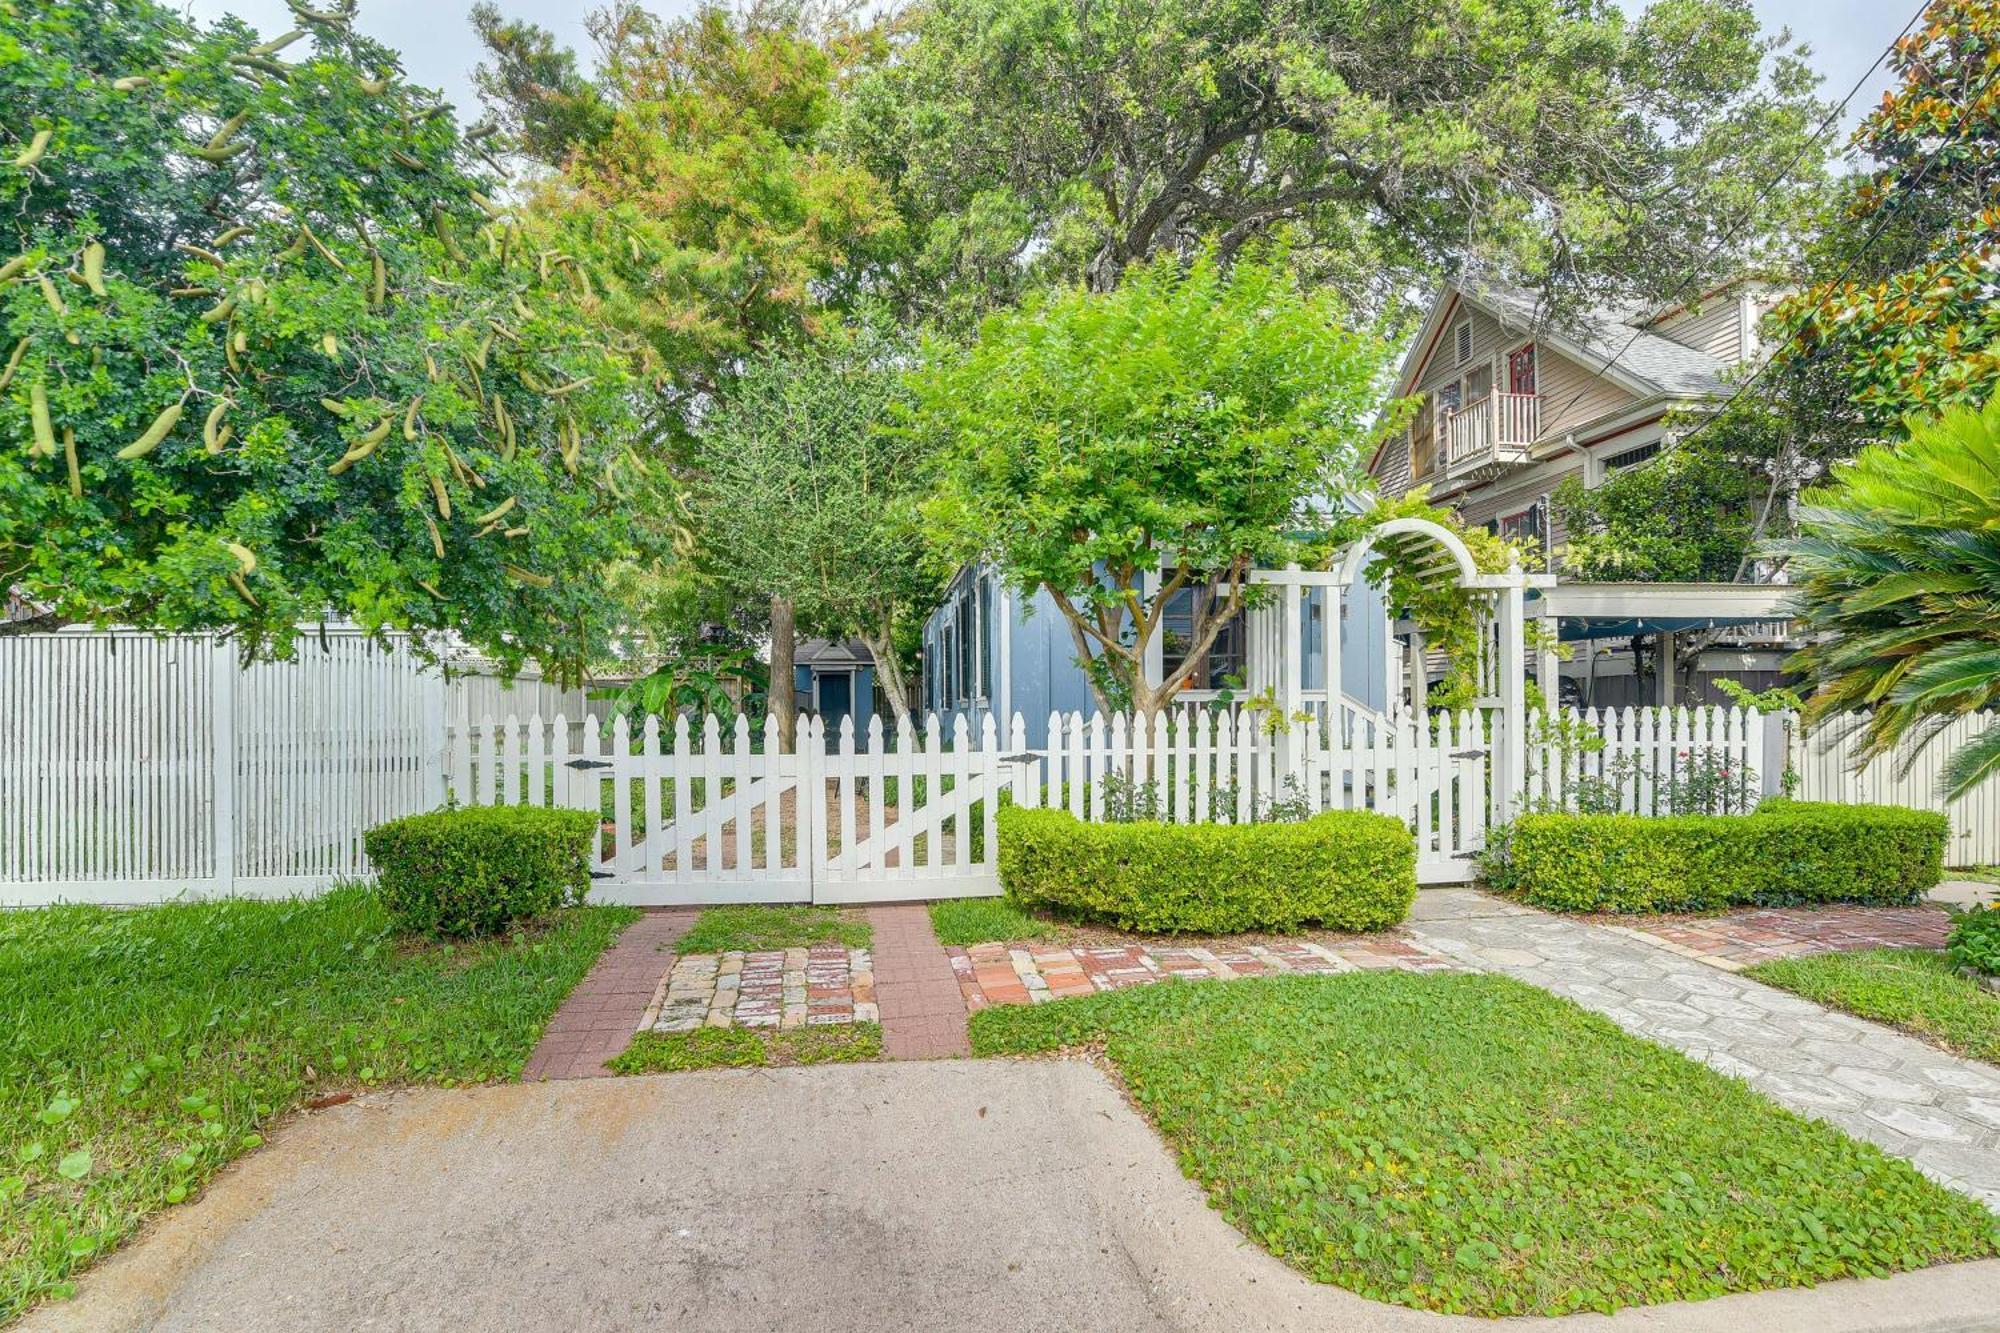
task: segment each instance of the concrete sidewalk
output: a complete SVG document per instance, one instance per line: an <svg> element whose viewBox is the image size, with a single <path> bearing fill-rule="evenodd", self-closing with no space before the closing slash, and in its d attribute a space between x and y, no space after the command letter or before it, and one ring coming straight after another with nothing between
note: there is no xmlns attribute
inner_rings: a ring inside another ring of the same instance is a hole
<svg viewBox="0 0 2000 1333"><path fill-rule="evenodd" d="M693 1074L378 1095L295 1121L188 1207L172 1211L141 1240L82 1280L77 1299L30 1315L23 1329L261 1330L650 1328L851 1330L885 1327L1002 1330L1186 1329L1451 1330L1495 1327L1384 1306L1306 1281L1242 1239L1180 1174L1167 1151L1097 1070L1081 1063L943 1061ZM1927 1330L1993 1328L2000 1260L1862 1282L1511 1326L1573 1330Z"/></svg>

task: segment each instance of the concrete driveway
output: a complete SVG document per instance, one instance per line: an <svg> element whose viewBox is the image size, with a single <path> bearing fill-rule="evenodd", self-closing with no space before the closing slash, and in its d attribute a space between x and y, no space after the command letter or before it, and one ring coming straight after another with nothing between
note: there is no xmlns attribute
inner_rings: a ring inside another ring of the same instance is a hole
<svg viewBox="0 0 2000 1333"><path fill-rule="evenodd" d="M302 1119L82 1282L77 1299L30 1316L26 1330L79 1329L871 1329L881 1327L1002 1330L1278 1328L1368 1330L1494 1327L1395 1309L1305 1281L1243 1240L1180 1175L1166 1151L1100 1072L1085 1064L952 1061L701 1074L378 1095ZM1541 1324L1568 1329L1992 1329L2000 1261L1899 1277Z"/></svg>

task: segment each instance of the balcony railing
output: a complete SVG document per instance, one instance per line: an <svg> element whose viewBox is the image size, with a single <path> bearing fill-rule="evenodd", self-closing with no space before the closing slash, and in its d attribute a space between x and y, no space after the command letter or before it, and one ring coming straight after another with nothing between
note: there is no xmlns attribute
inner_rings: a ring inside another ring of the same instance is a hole
<svg viewBox="0 0 2000 1333"><path fill-rule="evenodd" d="M1473 402L1445 418L1444 433L1446 446L1445 463L1447 472L1491 462L1512 461L1540 436L1539 397L1530 394L1494 393Z"/></svg>

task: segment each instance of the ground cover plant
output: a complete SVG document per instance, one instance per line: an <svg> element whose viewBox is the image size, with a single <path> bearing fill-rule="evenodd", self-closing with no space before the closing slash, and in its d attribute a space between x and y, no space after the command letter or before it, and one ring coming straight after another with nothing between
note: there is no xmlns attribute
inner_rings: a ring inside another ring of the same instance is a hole
<svg viewBox="0 0 2000 1333"><path fill-rule="evenodd" d="M881 1028L877 1023L860 1022L802 1027L787 1030L742 1027L702 1028L676 1033L641 1032L627 1049L608 1063L616 1074L644 1074L719 1068L776 1067L871 1061L882 1057Z"/></svg>
<svg viewBox="0 0 2000 1333"><path fill-rule="evenodd" d="M1330 811L1296 822L1243 824L1087 823L1062 810L1006 807L999 812L998 874L1010 897L1020 904L1140 932L1223 934L1255 930L1288 931L1311 925L1346 931L1380 930L1404 919L1416 894L1416 846L1407 826L1394 817L1362 811Z"/></svg>
<svg viewBox="0 0 2000 1333"><path fill-rule="evenodd" d="M2000 1252L2000 1220L1876 1149L1774 1105L1746 1087L1535 988L1502 977L1367 973L1333 977L1270 977L1213 985L1165 984L1041 1005L991 1007L970 1019L974 1055L1034 1054L1097 1044L1193 1178L1234 1224L1302 1273L1376 1299L1433 1310L1502 1315L1598 1310L1895 1271Z"/></svg>
<svg viewBox="0 0 2000 1333"><path fill-rule="evenodd" d="M734 905L707 907L675 947L680 954L764 951L806 947L822 943L837 943L851 949L868 947L873 936L869 924L852 910L828 906L782 905Z"/></svg>
<svg viewBox="0 0 2000 1333"><path fill-rule="evenodd" d="M517 1077L547 1018L635 912L613 907L565 909L519 933L471 943L412 942L393 935L390 915L371 891L355 884L303 901L178 904L133 911L68 906L0 915L0 1009L9 1019L0 1041L0 1323L42 1299L63 1295L76 1271L123 1240L153 1212L191 1197L229 1160L256 1146L275 1118L313 1099L363 1087L410 1082L448 1085Z"/></svg>
<svg viewBox="0 0 2000 1333"><path fill-rule="evenodd" d="M1825 1005L1901 1029L1936 1046L1966 1056L2000 1064L2000 996L1961 973L1949 957L1932 951L1913 949L1875 949L1772 961L1752 967L1746 975Z"/></svg>
<svg viewBox="0 0 2000 1333"><path fill-rule="evenodd" d="M949 947L995 942L1036 942L1060 939L1071 932L1063 925L1028 911L1008 897L944 899L931 903L929 908L932 925L940 944Z"/></svg>

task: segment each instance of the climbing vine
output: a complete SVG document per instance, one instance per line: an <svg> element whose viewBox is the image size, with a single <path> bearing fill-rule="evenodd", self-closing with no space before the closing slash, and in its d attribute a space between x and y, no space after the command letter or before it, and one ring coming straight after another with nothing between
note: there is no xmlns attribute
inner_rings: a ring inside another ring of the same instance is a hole
<svg viewBox="0 0 2000 1333"><path fill-rule="evenodd" d="M1447 662L1445 678L1428 690L1428 703L1433 708L1453 710L1469 707L1480 692L1477 674L1480 622L1477 600L1452 581L1426 581L1395 550L1377 548L1364 572L1365 578L1383 588L1390 615L1409 618L1421 631L1428 646L1442 650ZM1517 563L1526 570L1540 567L1541 551L1480 528L1468 527L1451 511L1429 502L1427 487L1418 487L1394 499L1381 499L1367 511L1343 515L1330 524L1313 550L1321 566L1330 567L1341 551L1393 519L1425 519L1451 531L1463 541L1480 573L1502 573ZM1548 631L1536 620L1525 625L1527 647L1538 652L1546 644ZM1526 687L1529 709L1540 710L1546 701L1532 678Z"/></svg>

